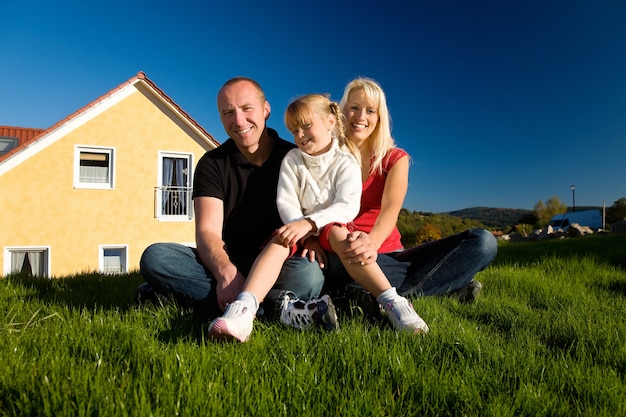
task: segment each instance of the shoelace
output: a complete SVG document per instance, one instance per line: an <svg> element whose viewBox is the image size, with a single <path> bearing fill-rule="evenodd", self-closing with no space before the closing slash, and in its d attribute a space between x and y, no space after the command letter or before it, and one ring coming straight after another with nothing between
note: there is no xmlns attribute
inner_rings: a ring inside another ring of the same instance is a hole
<svg viewBox="0 0 626 417"><path fill-rule="evenodd" d="M312 302L304 302L300 300L295 301L289 301L292 308L287 308L287 318L291 324L297 327L307 327L313 325L316 321L319 314L319 308L322 303L318 301Z"/></svg>
<svg viewBox="0 0 626 417"><path fill-rule="evenodd" d="M235 302L231 303L227 306L227 310L223 316L221 317L235 317L242 316L247 311L247 307L243 302L237 301L233 301Z"/></svg>

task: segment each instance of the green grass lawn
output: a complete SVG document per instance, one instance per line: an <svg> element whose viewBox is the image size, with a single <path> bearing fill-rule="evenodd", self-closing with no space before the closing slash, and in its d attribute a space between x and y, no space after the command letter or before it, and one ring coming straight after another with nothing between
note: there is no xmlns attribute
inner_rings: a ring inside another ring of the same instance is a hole
<svg viewBox="0 0 626 417"><path fill-rule="evenodd" d="M337 332L297 332L277 324L257 323L251 339L247 344L212 343L202 337L208 323L195 320L192 312L172 304L134 306L134 292L141 279L138 273L112 277L89 274L52 280L17 277L0 278L0 416L19 416L511 416L626 416L626 234L534 243L501 244L495 263L476 277L484 284L481 298L473 305L462 305L446 297L414 299L414 306L432 330L425 337L396 333L385 323L373 323L359 316L340 316L342 328Z"/></svg>

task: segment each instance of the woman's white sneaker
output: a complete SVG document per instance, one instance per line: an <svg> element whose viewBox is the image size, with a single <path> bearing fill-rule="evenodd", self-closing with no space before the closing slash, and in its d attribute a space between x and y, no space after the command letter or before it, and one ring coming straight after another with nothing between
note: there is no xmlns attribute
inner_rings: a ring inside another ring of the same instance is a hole
<svg viewBox="0 0 626 417"><path fill-rule="evenodd" d="M394 300L383 304L383 308L386 314L393 326L397 331L406 331L416 333L426 333L430 330L424 321L415 311L410 301L403 297L399 297Z"/></svg>

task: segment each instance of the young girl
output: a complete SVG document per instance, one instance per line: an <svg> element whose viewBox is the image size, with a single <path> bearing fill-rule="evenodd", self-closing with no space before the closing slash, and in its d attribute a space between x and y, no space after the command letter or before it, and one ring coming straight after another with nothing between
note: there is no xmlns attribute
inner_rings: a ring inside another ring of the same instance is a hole
<svg viewBox="0 0 626 417"><path fill-rule="evenodd" d="M288 106L285 116L285 124L293 134L297 148L287 154L282 163L278 185L277 206L284 225L274 233L263 250L257 258L237 299L227 307L223 315L210 324L208 334L210 338L246 341L252 332L254 318L260 303L275 283L285 259L301 251L303 241L313 235L319 236L319 242L325 250L332 251L343 248L348 235L352 229L350 223L359 212L362 185L360 166L353 154L346 150L351 146L345 139L344 117L337 103L322 95L312 94L297 99ZM354 280L365 288L393 313L388 316L397 330L427 331L427 327L406 299L398 295L376 263L367 265L347 265L346 268ZM319 300L310 301L305 304L296 300L291 302L283 315L294 322L315 320L324 322L330 328L337 328L336 314L329 296L324 296Z"/></svg>

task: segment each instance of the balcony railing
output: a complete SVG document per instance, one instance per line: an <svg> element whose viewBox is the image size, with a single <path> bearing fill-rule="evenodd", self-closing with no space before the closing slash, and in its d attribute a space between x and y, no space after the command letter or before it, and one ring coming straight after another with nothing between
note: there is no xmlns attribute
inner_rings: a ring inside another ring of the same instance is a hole
<svg viewBox="0 0 626 417"><path fill-rule="evenodd" d="M192 187L164 186L159 186L155 188L155 216L162 220L189 220L193 218Z"/></svg>

